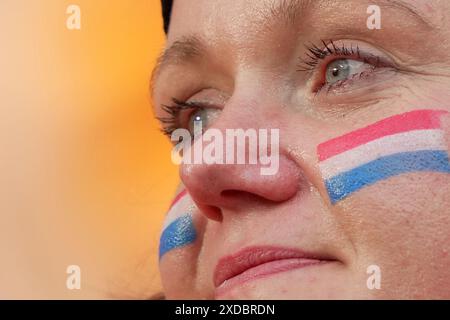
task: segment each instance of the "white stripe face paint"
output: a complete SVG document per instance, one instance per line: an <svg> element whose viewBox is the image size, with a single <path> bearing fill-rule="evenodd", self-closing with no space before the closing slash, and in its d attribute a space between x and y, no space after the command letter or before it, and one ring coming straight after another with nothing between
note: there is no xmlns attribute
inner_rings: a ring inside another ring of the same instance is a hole
<svg viewBox="0 0 450 320"><path fill-rule="evenodd" d="M330 158L318 164L324 178L327 179L338 174L349 170L362 164L370 162L384 156L402 152L428 150L446 150L446 143L443 130L439 129L432 129L428 130L416 130L388 136L367 143Z"/></svg>

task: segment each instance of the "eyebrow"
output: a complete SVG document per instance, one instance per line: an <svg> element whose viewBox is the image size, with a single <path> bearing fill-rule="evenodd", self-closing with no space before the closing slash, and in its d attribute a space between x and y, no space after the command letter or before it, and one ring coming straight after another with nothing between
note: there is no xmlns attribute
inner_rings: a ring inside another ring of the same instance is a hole
<svg viewBox="0 0 450 320"><path fill-rule="evenodd" d="M151 81L151 93L154 89L154 83L161 71L170 65L174 65L187 62L205 56L207 52L207 47L201 37L196 35L183 36L177 40L169 47L164 50L157 60L156 64L152 72ZM343 0L281 0L279 3L271 4L268 9L267 20L276 20L288 24L295 23L299 17L303 15L314 6L334 2L340 2ZM415 18L429 29L433 29L437 26L408 0L374 0L373 2L381 7L389 7L397 9Z"/></svg>
<svg viewBox="0 0 450 320"><path fill-rule="evenodd" d="M197 57L201 57L206 55L206 47L200 37L196 35L191 35L187 36L184 36L177 40L168 48L163 51L158 58L155 66L152 72L151 79L151 92L153 92L153 83L160 73L164 68L170 65L175 65L180 63L184 63Z"/></svg>

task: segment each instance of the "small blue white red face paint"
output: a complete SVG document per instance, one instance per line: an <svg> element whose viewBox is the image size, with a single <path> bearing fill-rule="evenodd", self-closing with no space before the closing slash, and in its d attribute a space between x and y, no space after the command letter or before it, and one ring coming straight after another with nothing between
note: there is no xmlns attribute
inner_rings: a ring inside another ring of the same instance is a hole
<svg viewBox="0 0 450 320"><path fill-rule="evenodd" d="M159 253L159 258L161 259L163 255L172 250L193 243L196 239L197 235L193 220L192 214L188 211L192 206L192 202L185 189L177 195L173 201L164 223L160 240Z"/></svg>
<svg viewBox="0 0 450 320"><path fill-rule="evenodd" d="M424 171L450 174L450 163L445 138L445 132L441 126L441 117L449 112L440 110L416 110L384 119L368 126L322 143L317 148L320 168L330 200L333 205L357 191L365 187L394 176L407 173Z"/></svg>

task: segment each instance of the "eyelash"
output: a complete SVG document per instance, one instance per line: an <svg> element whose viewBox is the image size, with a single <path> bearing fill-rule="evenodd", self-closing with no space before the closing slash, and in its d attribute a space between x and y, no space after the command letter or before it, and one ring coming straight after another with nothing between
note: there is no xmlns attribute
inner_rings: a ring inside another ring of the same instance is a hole
<svg viewBox="0 0 450 320"><path fill-rule="evenodd" d="M185 110L191 110L196 111L204 109L204 107L199 105L200 104L196 102L192 102L182 101L177 99L173 97L172 99L173 105L162 105L161 109L169 115L165 117L156 117L161 122L162 126L161 130L163 134L170 138L173 132L177 129L182 127L182 126L179 120L180 113Z"/></svg>
<svg viewBox="0 0 450 320"><path fill-rule="evenodd" d="M380 58L373 55L366 55L361 52L358 46L354 46L352 45L348 46L345 44L338 46L330 39L327 43L324 39L320 41L324 48L321 48L314 44L306 45L308 51L305 55L305 58L300 58L300 62L297 71L302 72L311 72L316 70L321 62L331 56L337 58L332 60L328 61L330 63L340 58L351 57L362 62L372 65L372 71L381 66ZM323 91L329 92L332 89L343 85L354 78L351 78L331 84L322 83L313 90L316 95Z"/></svg>
<svg viewBox="0 0 450 320"><path fill-rule="evenodd" d="M352 57L373 66L373 70L380 66L380 58L373 55L364 55L360 50L358 46L354 47L353 44L349 47L344 44L337 46L331 39L327 42L321 39L321 44L325 47L321 48L314 44L307 45L305 46L308 51L305 58L300 58L300 62L297 71L302 72L312 72L316 70L321 62L331 55L337 58ZM172 97L173 105L162 105L162 110L169 115L165 117L156 117L162 124L161 132L170 138L173 132L177 129L183 127L180 121L180 112L187 110L194 110L190 113L204 109L208 106L202 106L199 102L182 101ZM316 95L323 91L329 92L331 89L336 88L345 84L354 78L351 78L331 84L323 83L313 90ZM329 63L333 61L332 59Z"/></svg>

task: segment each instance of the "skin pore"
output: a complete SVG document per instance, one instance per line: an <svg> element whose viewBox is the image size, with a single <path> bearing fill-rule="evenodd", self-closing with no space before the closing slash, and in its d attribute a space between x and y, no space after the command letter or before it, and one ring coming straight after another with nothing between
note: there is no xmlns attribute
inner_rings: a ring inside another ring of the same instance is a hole
<svg viewBox="0 0 450 320"><path fill-rule="evenodd" d="M359 298L363 299L396 298L450 298L450 175L442 172L412 172L394 176L361 189L335 204L331 204L318 163L317 146L324 142L396 115L423 109L450 111L450 3L446 1L405 0L401 1L324 0L320 1L269 0L255 1L233 0L175 0L166 48L154 73L152 90L156 116L163 119L163 127L168 135L176 128L191 128L192 118L201 117L205 126L223 131L229 128L280 128L280 166L276 176L260 176L258 165L227 165L185 164L180 166L181 179L192 203L189 207L196 230L196 241L167 252L160 259L160 270L166 298L269 299ZM301 268L295 268L223 288L217 282L217 265L233 258L237 252L262 246L297 250L324 262ZM381 8L381 30L367 29L367 7L374 4ZM367 288L367 268L372 265L380 266L381 289L371 290ZM445 138L446 151L450 150L450 116L442 115L441 125Z"/></svg>

